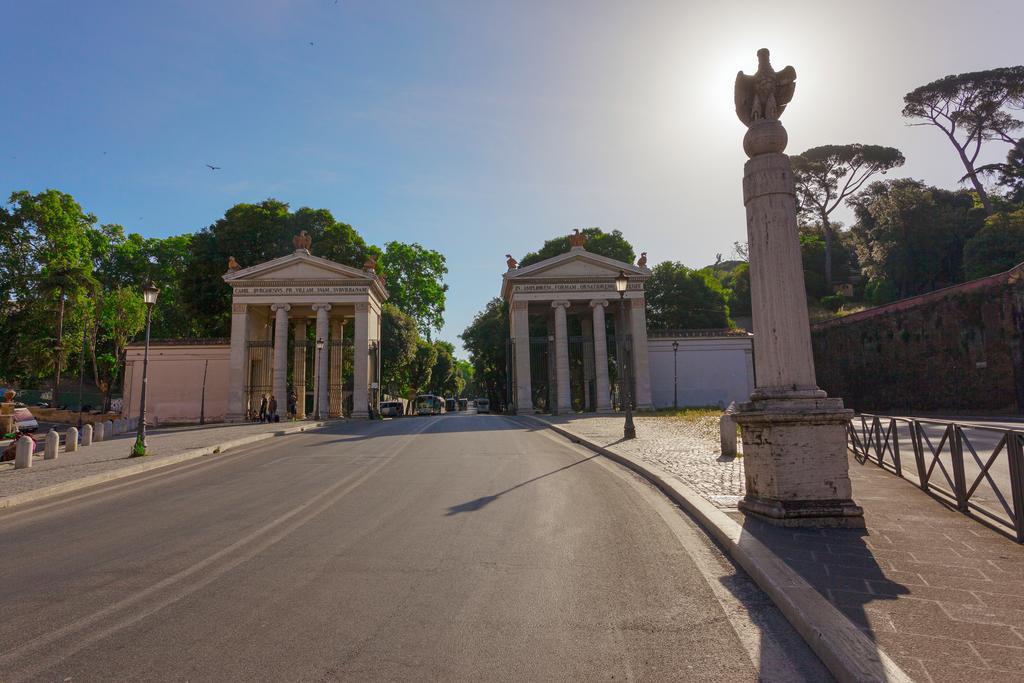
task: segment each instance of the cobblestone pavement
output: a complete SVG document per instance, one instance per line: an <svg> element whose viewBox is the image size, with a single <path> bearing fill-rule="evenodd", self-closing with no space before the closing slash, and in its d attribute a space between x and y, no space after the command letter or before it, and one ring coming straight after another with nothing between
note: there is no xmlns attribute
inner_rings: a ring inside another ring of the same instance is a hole
<svg viewBox="0 0 1024 683"><path fill-rule="evenodd" d="M45 461L42 457L45 434L38 434L39 443L31 468L15 470L12 462L0 463L0 498L38 489L129 466L140 461L127 458L136 435L134 431L68 453L64 451L64 434L61 434L61 445L58 459ZM240 424L185 427L152 430L147 433L148 460L156 459L192 449L205 447L255 434L277 431L299 423L288 422L273 424Z"/></svg>
<svg viewBox="0 0 1024 683"><path fill-rule="evenodd" d="M787 529L763 524L734 510L727 512L828 599L917 681L1024 681L1024 547L937 501L912 484L869 463L862 465L850 456L850 473L855 501L864 508L867 530ZM742 459L728 465L729 474L715 468L717 445L708 425L680 425L678 418L642 417L637 420L637 441L616 443L621 434L622 417L548 418L586 439L660 465L704 495L725 489L722 484L742 477ZM738 494L743 490L741 481L730 489Z"/></svg>
<svg viewBox="0 0 1024 683"><path fill-rule="evenodd" d="M720 507L733 509L744 494L744 474L742 457L720 457L719 418L712 416L689 418L637 415L634 419L638 438L622 442L623 419L621 415L588 416L545 416L544 419L571 429L575 433L596 444L656 464L672 474Z"/></svg>

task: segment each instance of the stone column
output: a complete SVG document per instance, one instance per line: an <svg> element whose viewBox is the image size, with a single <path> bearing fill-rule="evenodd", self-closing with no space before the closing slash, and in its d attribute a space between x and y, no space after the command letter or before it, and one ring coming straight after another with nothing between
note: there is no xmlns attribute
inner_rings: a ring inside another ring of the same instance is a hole
<svg viewBox="0 0 1024 683"><path fill-rule="evenodd" d="M555 371L557 386L556 411L559 415L571 412L571 402L567 318L567 311L570 301L553 301L551 305L555 312Z"/></svg>
<svg viewBox="0 0 1024 683"><path fill-rule="evenodd" d="M647 330L644 298L639 298L627 299L629 307L630 327L633 355L632 374L634 381L635 392L634 401L637 410L653 410L651 395Z"/></svg>
<svg viewBox="0 0 1024 683"><path fill-rule="evenodd" d="M354 336L354 362L353 401L352 418L369 418L368 403L369 365L368 361L369 345L369 303L358 303L355 307Z"/></svg>
<svg viewBox="0 0 1024 683"><path fill-rule="evenodd" d="M512 303L512 334L515 342L514 347L515 379L514 396L517 414L533 414L530 354L529 329L529 314L528 301L517 301Z"/></svg>
<svg viewBox="0 0 1024 683"><path fill-rule="evenodd" d="M780 526L864 527L863 512L853 501L847 461L846 426L853 411L845 410L841 399L830 399L816 386L797 227L795 189L789 157L783 154L788 135L777 117L792 96L796 75L791 66L777 74L770 66L767 49L758 52L760 63L756 78L758 91L775 91L771 99L754 92L755 77L736 77L737 114L748 129L742 145L750 158L744 167L743 194L746 208L753 317L757 336L755 355L758 382L749 402L741 405L733 418L742 428L747 496L738 505L743 512Z"/></svg>
<svg viewBox="0 0 1024 683"><path fill-rule="evenodd" d="M272 397L276 399L278 416L287 410L287 360L289 324L288 313L292 307L288 304L273 304L270 309L275 312L274 349L273 391Z"/></svg>
<svg viewBox="0 0 1024 683"><path fill-rule="evenodd" d="M232 309L230 347L228 408L225 421L232 422L243 421L246 417L246 407L245 392L247 369L248 313L246 304L232 303Z"/></svg>
<svg viewBox="0 0 1024 683"><path fill-rule="evenodd" d="M328 322L328 313L331 309L331 304L315 304L311 307L316 313L316 339L324 341L324 351L316 351L314 345L314 352L316 356L316 384L317 410L321 419L326 418L328 414L328 364L324 354L328 353L329 331Z"/></svg>
<svg viewBox="0 0 1024 683"><path fill-rule="evenodd" d="M306 417L305 408L306 386L306 359L308 348L305 344L307 337L307 322L304 318L294 322L294 338L296 342L293 359L293 380L296 399L296 419L302 419Z"/></svg>
<svg viewBox="0 0 1024 683"><path fill-rule="evenodd" d="M583 411L588 412L593 411L591 392L594 383L593 328L593 317L582 315L580 318L583 343L582 348L583 372Z"/></svg>
<svg viewBox="0 0 1024 683"><path fill-rule="evenodd" d="M590 302L593 313L594 352L596 396L596 409L598 413L612 412L608 370L608 359L605 316L605 309L608 304L608 300L594 300Z"/></svg>
<svg viewBox="0 0 1024 683"><path fill-rule="evenodd" d="M344 318L330 320L330 328L331 338L336 344L331 346L328 356L329 368L329 414L332 418L341 416L343 411L343 386L342 377L344 346L342 345L345 322Z"/></svg>

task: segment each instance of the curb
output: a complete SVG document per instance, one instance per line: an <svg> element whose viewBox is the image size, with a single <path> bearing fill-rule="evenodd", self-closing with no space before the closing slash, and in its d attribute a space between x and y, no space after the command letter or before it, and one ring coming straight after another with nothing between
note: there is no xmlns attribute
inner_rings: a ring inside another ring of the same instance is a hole
<svg viewBox="0 0 1024 683"><path fill-rule="evenodd" d="M766 546L751 535L744 534L742 526L686 485L661 468L609 450L588 441L566 429L532 416L518 416L540 423L566 438L627 467L644 477L690 514L749 575L769 597L830 671L840 681L882 681L892 683L913 681L903 670L844 615Z"/></svg>
<svg viewBox="0 0 1024 683"><path fill-rule="evenodd" d="M325 426L326 422L321 421L295 427L243 437L204 447L187 450L176 454L164 456L151 460L145 460L108 472L88 476L59 484L0 498L0 510L7 509L103 483L154 470L272 438L301 432Z"/></svg>

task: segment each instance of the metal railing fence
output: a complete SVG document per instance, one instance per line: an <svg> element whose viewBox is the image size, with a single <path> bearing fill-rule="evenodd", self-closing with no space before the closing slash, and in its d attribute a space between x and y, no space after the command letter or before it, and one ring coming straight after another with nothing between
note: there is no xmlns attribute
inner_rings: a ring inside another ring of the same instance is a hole
<svg viewBox="0 0 1024 683"><path fill-rule="evenodd" d="M852 419L848 425L848 446L860 464L869 461L915 484L925 492L961 512L1024 543L1024 425L1019 429L951 422L862 414ZM908 455L914 456L912 461L905 460Z"/></svg>

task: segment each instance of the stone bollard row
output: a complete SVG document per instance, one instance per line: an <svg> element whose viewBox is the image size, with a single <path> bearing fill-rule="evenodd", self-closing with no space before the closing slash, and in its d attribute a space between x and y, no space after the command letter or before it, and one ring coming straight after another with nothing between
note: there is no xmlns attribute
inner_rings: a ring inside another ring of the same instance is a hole
<svg viewBox="0 0 1024 683"><path fill-rule="evenodd" d="M31 468L32 461L35 443L29 436L22 436L16 443L15 469Z"/></svg>
<svg viewBox="0 0 1024 683"><path fill-rule="evenodd" d="M101 421L94 424L94 428L93 439L95 442L101 442L105 440L107 436L106 431L106 423Z"/></svg>
<svg viewBox="0 0 1024 683"><path fill-rule="evenodd" d="M91 445L93 440L93 435L94 429L92 424L84 424L82 431L82 438L81 443L82 447Z"/></svg>
<svg viewBox="0 0 1024 683"><path fill-rule="evenodd" d="M60 440L59 434L53 428L46 434L44 445L44 460L55 460L58 456Z"/></svg>
<svg viewBox="0 0 1024 683"><path fill-rule="evenodd" d="M66 431L65 452L74 452L78 450L78 443L79 433L77 428L71 427Z"/></svg>

